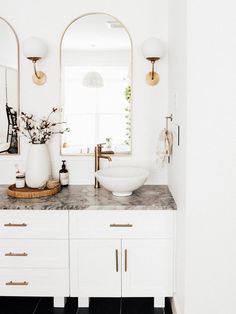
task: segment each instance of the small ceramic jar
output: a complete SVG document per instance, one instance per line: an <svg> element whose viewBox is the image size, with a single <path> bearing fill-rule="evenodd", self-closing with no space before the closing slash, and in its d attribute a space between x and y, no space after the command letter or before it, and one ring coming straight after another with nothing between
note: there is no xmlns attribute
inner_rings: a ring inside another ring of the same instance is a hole
<svg viewBox="0 0 236 314"><path fill-rule="evenodd" d="M25 175L23 174L17 174L16 177L16 184L15 182L16 188L24 188L25 186Z"/></svg>

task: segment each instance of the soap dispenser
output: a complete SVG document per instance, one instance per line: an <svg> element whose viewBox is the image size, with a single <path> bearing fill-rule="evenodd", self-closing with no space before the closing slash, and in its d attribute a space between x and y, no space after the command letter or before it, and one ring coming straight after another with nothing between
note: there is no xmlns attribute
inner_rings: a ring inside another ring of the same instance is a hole
<svg viewBox="0 0 236 314"><path fill-rule="evenodd" d="M63 160L62 161L62 167L59 172L59 180L62 187L64 187L68 186L69 182L69 173L67 169L66 168L65 162L67 161Z"/></svg>

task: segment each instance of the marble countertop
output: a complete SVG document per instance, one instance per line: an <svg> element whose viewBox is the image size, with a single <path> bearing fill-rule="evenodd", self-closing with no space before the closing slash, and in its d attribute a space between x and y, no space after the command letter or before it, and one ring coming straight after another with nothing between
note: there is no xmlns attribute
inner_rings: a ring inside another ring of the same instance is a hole
<svg viewBox="0 0 236 314"><path fill-rule="evenodd" d="M133 195L126 197L116 197L112 195L112 193L104 189L105 188L96 189L91 185L73 185L63 188L61 192L53 196L30 199L18 199L7 196L6 190L7 186L2 185L0 188L0 210L5 210L9 209L16 210L175 210L176 206L175 202L169 190L168 186L164 185L144 185L133 193Z"/></svg>

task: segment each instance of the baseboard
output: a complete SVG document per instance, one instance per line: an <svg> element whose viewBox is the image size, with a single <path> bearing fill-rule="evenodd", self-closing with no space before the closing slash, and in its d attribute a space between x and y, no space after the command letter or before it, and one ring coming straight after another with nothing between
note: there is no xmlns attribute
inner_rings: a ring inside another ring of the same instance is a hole
<svg viewBox="0 0 236 314"><path fill-rule="evenodd" d="M177 299L174 297L173 296L170 300L172 312L172 314L181 314Z"/></svg>

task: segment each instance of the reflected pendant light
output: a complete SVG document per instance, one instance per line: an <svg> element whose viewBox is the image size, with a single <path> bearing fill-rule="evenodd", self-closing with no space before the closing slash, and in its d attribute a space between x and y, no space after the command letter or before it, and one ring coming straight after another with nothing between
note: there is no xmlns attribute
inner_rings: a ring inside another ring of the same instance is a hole
<svg viewBox="0 0 236 314"><path fill-rule="evenodd" d="M102 76L97 72L88 72L85 76L83 80L83 86L91 88L100 88L104 86L104 82Z"/></svg>

